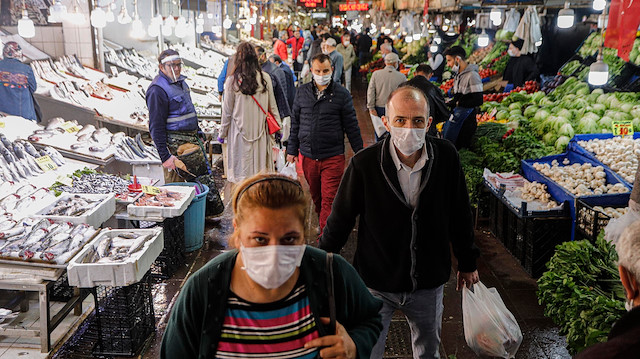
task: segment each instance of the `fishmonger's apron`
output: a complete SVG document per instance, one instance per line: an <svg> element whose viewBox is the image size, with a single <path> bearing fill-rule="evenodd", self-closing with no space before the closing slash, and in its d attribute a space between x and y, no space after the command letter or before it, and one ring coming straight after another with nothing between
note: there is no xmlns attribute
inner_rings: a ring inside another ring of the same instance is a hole
<svg viewBox="0 0 640 359"><path fill-rule="evenodd" d="M224 212L224 207L217 188L207 159L203 144L198 135L198 130L192 131L167 131L167 145L169 152L185 164L187 171L177 170L178 175L187 181L200 183L209 187L209 192L207 196L206 216L216 215ZM194 146L195 144L199 149L192 150ZM185 152L184 148L191 148ZM178 154L184 152L183 154Z"/></svg>
<svg viewBox="0 0 640 359"><path fill-rule="evenodd" d="M451 115L449 119L443 126L443 137L448 140L455 144L456 144L457 139L464 122L474 110L474 108L456 107Z"/></svg>

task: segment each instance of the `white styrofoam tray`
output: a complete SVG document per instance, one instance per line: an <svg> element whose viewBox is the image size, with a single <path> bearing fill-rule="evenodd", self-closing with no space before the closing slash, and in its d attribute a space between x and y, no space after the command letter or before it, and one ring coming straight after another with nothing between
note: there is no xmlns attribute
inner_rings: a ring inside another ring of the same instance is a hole
<svg viewBox="0 0 640 359"><path fill-rule="evenodd" d="M184 197L172 207L146 206L138 206L134 204L129 204L127 207L127 212L129 215L141 218L156 218L160 217L165 218L170 218L177 217L183 214L195 196L195 190L193 187L183 186L162 186L161 188L171 191L183 193Z"/></svg>
<svg viewBox="0 0 640 359"><path fill-rule="evenodd" d="M91 288L99 285L110 286L126 286L140 281L150 268L152 264L164 248L164 240L162 228L158 227L149 229L103 230L98 236L87 245L74 257L69 262L67 269L69 285L84 288ZM81 263L87 254L88 255L93 248L95 249L101 241L107 237L115 237L122 233L130 233L133 232L142 235L153 234L154 236L146 241L142 249L134 253L129 257L124 260L119 262L97 263Z"/></svg>
<svg viewBox="0 0 640 359"><path fill-rule="evenodd" d="M41 218L47 218L58 221L64 221L76 224L85 223L96 228L98 228L114 214L116 205L115 194L73 194L65 192L52 203L35 213L35 216ZM66 216L48 215L49 210L53 208L60 201L75 196L79 196L83 198L94 200L98 199L102 201L93 207L94 208L80 216Z"/></svg>

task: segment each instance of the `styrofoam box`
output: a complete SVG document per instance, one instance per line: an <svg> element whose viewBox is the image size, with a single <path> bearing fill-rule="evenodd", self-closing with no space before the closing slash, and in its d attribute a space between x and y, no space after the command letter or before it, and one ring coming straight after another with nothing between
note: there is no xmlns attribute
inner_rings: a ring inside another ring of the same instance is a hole
<svg viewBox="0 0 640 359"><path fill-rule="evenodd" d="M116 205L115 194L74 194L65 192L54 202L35 213L35 217L46 218L58 221L64 221L76 224L80 224L85 223L96 228L98 228L114 214ZM59 201L75 196L79 196L91 200L99 199L101 202L93 207L92 209L80 216L64 216L48 215L49 210L56 206Z"/></svg>
<svg viewBox="0 0 640 359"><path fill-rule="evenodd" d="M183 214L195 196L195 190L193 187L177 186L163 186L161 188L176 192L180 192L184 194L184 198L175 205L176 206L170 207L148 206L138 206L134 204L129 204L127 207L127 212L130 216L134 216L140 218L170 218L177 217Z"/></svg>
<svg viewBox="0 0 640 359"><path fill-rule="evenodd" d="M164 240L162 228L156 227L157 228L145 229L117 230L103 230L90 244L85 246L75 257L70 260L67 268L69 285L84 288L91 288L99 285L110 286L125 286L139 282L150 268L152 264L164 248ZM142 249L134 253L128 258L120 262L100 263L82 263L83 259L89 252L93 248L97 247L100 241L108 237L114 238L121 233L130 233L132 232L143 235L152 233L154 237L146 241Z"/></svg>

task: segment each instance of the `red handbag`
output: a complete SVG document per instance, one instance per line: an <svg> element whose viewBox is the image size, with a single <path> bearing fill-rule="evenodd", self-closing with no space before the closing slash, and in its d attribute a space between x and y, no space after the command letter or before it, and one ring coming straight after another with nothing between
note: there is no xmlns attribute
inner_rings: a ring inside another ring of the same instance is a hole
<svg viewBox="0 0 640 359"><path fill-rule="evenodd" d="M253 95L251 96L258 106L266 116L266 121L268 128L269 134L272 135L277 132L281 130L281 128L277 121L275 117L271 112L272 111L266 112L255 98Z"/></svg>

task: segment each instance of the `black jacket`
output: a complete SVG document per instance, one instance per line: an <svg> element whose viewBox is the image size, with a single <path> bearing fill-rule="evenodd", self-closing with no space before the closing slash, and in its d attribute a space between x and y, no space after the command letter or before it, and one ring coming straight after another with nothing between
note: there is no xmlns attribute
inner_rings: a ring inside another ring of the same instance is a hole
<svg viewBox="0 0 640 359"><path fill-rule="evenodd" d="M338 84L331 82L325 90L323 95L318 101L315 89L315 82L312 81L299 87L294 100L291 119L291 130L286 154L297 156L299 152L306 157L317 160L339 155L344 153L344 134L346 133L352 148L356 153L364 147L351 96L345 88Z"/></svg>
<svg viewBox="0 0 640 359"><path fill-rule="evenodd" d="M528 55L522 55L518 57L511 57L508 62L503 77L503 79L508 81L508 83L512 84L516 87L524 85L526 81L537 80L539 76L539 72L536 64L532 56Z"/></svg>
<svg viewBox="0 0 640 359"><path fill-rule="evenodd" d="M475 245L471 210L463 172L461 168L457 151L450 142L428 136L426 146L429 159L423 169L419 200L416 208L412 208L405 199L397 177L397 171L389 151L389 137L361 151L352 158L343 176L319 244L322 249L336 253L344 246L359 215L358 237L354 265L368 287L385 292L410 292L421 289L435 288L447 282L451 271L450 243L458 262L458 270L462 272L474 272L479 251Z"/></svg>
<svg viewBox="0 0 640 359"><path fill-rule="evenodd" d="M370 53L370 49L372 45L372 41L371 37L367 34L363 33L360 37L357 44L359 53ZM359 65L363 65L365 64L361 64Z"/></svg>
<svg viewBox="0 0 640 359"><path fill-rule="evenodd" d="M433 119L433 120L429 129L428 134L435 135L437 131L436 128L436 124L447 121L450 116L450 112L446 104L441 90L427 79L423 76L417 75L406 83L419 89L424 93L428 100L430 115Z"/></svg>
<svg viewBox="0 0 640 359"><path fill-rule="evenodd" d="M262 66L262 70L270 75L271 79L272 79L273 89L279 113L281 119L283 119L290 116L291 112L290 106L287 99L287 85L286 76L283 70L273 63L267 60Z"/></svg>
<svg viewBox="0 0 640 359"><path fill-rule="evenodd" d="M636 307L624 315L615 323L610 332L608 337L608 341L603 343L599 343L586 349L578 354L574 359L636 359L640 354L640 307Z"/></svg>

